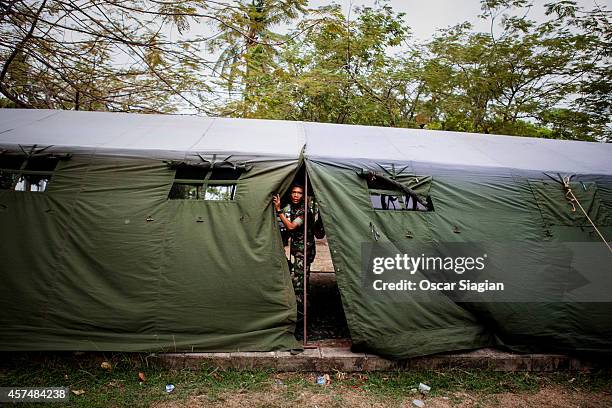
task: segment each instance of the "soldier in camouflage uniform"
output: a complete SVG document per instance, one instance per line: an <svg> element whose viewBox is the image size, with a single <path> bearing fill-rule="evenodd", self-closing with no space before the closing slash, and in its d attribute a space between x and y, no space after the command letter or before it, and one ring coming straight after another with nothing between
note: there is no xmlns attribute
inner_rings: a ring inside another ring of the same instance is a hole
<svg viewBox="0 0 612 408"><path fill-rule="evenodd" d="M289 233L290 241L290 254L293 261L291 264L291 276L296 296L298 307L298 320L302 319L304 292L304 246L306 241L308 259L307 260L307 285L310 266L315 257L315 245L313 229L314 225L314 218L309 210L308 213L308 228L306 240L304 240L304 224L306 209L303 197L304 193L304 188L300 185L294 185L291 190L290 203L281 209L280 196L276 195L273 199L276 212L281 221L285 226Z"/></svg>

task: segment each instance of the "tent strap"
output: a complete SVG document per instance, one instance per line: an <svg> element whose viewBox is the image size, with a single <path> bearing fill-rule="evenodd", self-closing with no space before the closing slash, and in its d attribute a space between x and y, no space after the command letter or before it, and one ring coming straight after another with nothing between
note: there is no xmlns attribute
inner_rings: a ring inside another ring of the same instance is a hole
<svg viewBox="0 0 612 408"><path fill-rule="evenodd" d="M572 212L575 212L575 208L574 203L577 204L580 209L598 234L609 250L612 254L612 248L608 242L604 237L595 224L588 215L579 201L574 194L570 186L570 176L563 178L563 185L566 191L566 197L572 206Z"/></svg>

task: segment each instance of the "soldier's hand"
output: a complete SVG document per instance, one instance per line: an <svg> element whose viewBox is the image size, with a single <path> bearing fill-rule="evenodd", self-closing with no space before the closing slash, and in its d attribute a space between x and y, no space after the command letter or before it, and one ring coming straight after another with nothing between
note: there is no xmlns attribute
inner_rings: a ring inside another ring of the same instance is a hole
<svg viewBox="0 0 612 408"><path fill-rule="evenodd" d="M272 201L274 205L276 211L280 211L280 196L281 195L277 194L273 196L273 200Z"/></svg>

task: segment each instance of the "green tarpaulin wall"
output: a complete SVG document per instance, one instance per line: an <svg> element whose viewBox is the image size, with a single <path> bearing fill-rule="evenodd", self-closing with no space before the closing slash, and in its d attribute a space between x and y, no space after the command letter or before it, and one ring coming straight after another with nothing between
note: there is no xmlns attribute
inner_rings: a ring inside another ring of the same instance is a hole
<svg viewBox="0 0 612 408"><path fill-rule="evenodd" d="M299 346L293 336L295 301L277 225L270 207L272 193L282 188L297 167L297 161L258 162L238 180L236 200L232 201L167 200L175 172L165 162L130 158L76 156L60 163L45 194L0 190L0 229L2 277L0 288L0 350L206 350L210 351L287 349Z"/></svg>
<svg viewBox="0 0 612 408"><path fill-rule="evenodd" d="M409 295L386 294L374 295L363 285L362 242L373 242L372 225L381 242L389 242L401 253L420 254L422 248L450 242L474 242L483 245L491 257L505 263L498 266L498 279L509 273L520 272L529 278L515 281L522 293L555 284L566 285L568 276L562 274L567 267L564 255L552 250L549 241L590 242L601 248L593 266L609 276L603 281L609 291L612 258L584 215L572 212L561 184L549 179L536 181L514 175L474 169L458 169L452 172L432 168L430 174L406 174L395 179L421 195L431 195L435 208L434 212L376 210L372 208L366 181L357 174L365 168L374 171L384 169L383 163L363 162L359 165L320 160L306 162L324 221L346 316L354 345L393 358L405 358L445 351L502 345L518 351L554 350L612 353L612 303L575 301L567 293L551 301L545 301L546 290L525 297L542 301L465 302L457 303L441 293L433 291L426 302ZM611 192L609 180L600 179L598 183L572 183L576 194L604 235L612 235ZM503 253L517 241L528 243L529 250L515 255ZM405 168L411 164L397 163L393 168ZM611 292L604 292L603 298L608 300ZM549 270L556 263L560 265L557 269Z"/></svg>
<svg viewBox="0 0 612 408"><path fill-rule="evenodd" d="M305 164L324 222L347 320L354 346L395 359L500 344L519 351L550 350L608 353L612 350L612 300L608 278L603 298L575 298L565 288L568 272L566 256L549 244L568 242L603 244L581 212L572 212L561 184L549 177L572 176L572 188L606 238L612 236L612 150L610 145L411 130L283 122L79 112L0 110L0 155L29 153L72 155L59 162L45 193L0 190L0 350L235 351L285 350L300 347L293 336L297 308L271 200L273 193L286 190L300 167ZM490 278L523 273L512 283L532 301L462 302L437 292L424 302L408 296L372 295L364 284L363 247L372 242L387 243L400 252L419 253L422 248L453 243L478 243L497 259ZM171 160L201 163L212 156L231 165L245 165L234 201L168 200L175 175ZM433 200L434 212L373 210L362 172L401 169L394 180ZM594 256L573 254L575 262L591 265L598 273L611 275L612 255L605 251ZM519 259L507 251L517 241L530 249ZM548 299L549 288L561 290L559 299Z"/></svg>

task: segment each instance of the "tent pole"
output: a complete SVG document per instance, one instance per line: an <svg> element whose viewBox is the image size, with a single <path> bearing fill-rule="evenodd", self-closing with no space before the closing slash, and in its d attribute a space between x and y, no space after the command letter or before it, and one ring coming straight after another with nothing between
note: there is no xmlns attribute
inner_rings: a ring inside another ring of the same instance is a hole
<svg viewBox="0 0 612 408"><path fill-rule="evenodd" d="M308 264L307 250L308 238L307 228L308 220L308 177L305 164L304 167L305 172L304 187L304 204L305 208L304 225L304 241L303 284L303 331L303 341L304 347L308 343L307 330L307 282L308 278L307 274Z"/></svg>

